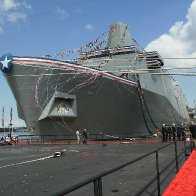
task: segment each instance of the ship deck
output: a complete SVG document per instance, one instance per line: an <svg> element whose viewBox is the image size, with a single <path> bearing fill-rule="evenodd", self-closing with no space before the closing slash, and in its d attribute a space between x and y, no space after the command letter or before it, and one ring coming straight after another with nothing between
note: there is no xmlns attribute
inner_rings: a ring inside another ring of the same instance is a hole
<svg viewBox="0 0 196 196"><path fill-rule="evenodd" d="M110 142L99 143L93 142L86 145L81 144L63 145L42 145L32 145L0 146L0 171L1 175L0 182L1 186L0 191L0 195L51 195L82 181L88 178L126 162L134 159L163 146L167 144L160 142L143 142L145 143L137 142L134 143ZM141 189L156 173L156 167L155 156L152 155L118 171L103 178L103 195L133 195ZM173 145L159 152L160 168L163 168L166 163L174 157L174 150ZM81 195L86 196L93 195L93 183L73 192L68 195ZM163 178L169 176L161 185L161 193L165 190L169 183L175 175L175 169L169 171L169 174L164 174ZM156 182L151 188L146 191L146 196L151 193L156 195ZM183 150L183 142L178 142L177 146L179 152ZM58 151L65 152L59 157L53 158L54 153ZM185 160L184 158L181 162L182 165Z"/></svg>

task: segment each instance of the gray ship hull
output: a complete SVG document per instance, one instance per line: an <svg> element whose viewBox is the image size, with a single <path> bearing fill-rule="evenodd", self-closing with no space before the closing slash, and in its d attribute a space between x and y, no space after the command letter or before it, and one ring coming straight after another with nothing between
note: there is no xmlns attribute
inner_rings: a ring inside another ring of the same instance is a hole
<svg viewBox="0 0 196 196"><path fill-rule="evenodd" d="M147 90L143 89L143 95L146 102L146 106L142 108L142 105L138 91L137 83L132 83L119 77L105 77L104 72L96 73L96 70L87 73L87 70L80 70L58 67L54 69L53 65L49 67L42 63L33 59L35 61L28 63L29 59L19 58L13 59L13 70L9 73L7 78L16 100L21 118L26 122L28 128L33 131L40 134L47 135L53 134L54 135L74 134L76 130L88 129L90 133L108 133L112 134L123 133L129 133L129 135L141 135L148 134L147 128L154 131L164 123L172 124L173 122L182 121L182 118L165 97ZM67 111L58 111L58 104L53 100L57 99L63 100L64 107L67 107ZM55 64L56 61L49 60Z"/></svg>
<svg viewBox="0 0 196 196"><path fill-rule="evenodd" d="M179 86L170 76L164 75L164 70L161 69L164 63L160 56L156 51L152 52L141 51L136 46L128 30L128 25L121 23L117 23L110 28L107 45L105 49L98 48L105 42L100 43L95 50L81 54L73 63L45 58L13 57L9 54L3 56L0 60L0 68L4 72L17 103L19 117L25 121L28 128L36 133L46 135L54 135L75 134L76 129L82 131L85 127L92 134L103 133L112 134L127 133L134 136L144 135L153 132L164 123L171 125L172 123L179 124L189 120L189 117L186 105L186 100ZM155 71L160 75L150 75ZM146 70L144 75L140 74L142 70ZM92 47L92 42L88 46Z"/></svg>

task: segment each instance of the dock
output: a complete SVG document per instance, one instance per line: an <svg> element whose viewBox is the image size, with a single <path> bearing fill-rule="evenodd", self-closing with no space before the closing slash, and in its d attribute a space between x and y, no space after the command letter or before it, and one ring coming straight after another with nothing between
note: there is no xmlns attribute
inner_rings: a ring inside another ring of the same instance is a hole
<svg viewBox="0 0 196 196"><path fill-rule="evenodd" d="M26 145L0 146L0 171L1 175L0 182L0 195L13 195L17 196L28 195L53 195L58 192L104 171L108 170L121 164L134 159L163 146L167 144L161 142L129 143L109 143L111 142L98 143L94 142L86 145L81 144L43 145ZM107 176L103 177L103 194L108 196L113 195L135 195L156 173L156 165L155 156L153 155L147 157L144 159ZM159 152L160 169L164 167L170 160L174 158L174 150L172 146ZM176 174L175 163L171 166L175 168L169 170L161 177L164 179L161 183L161 193L164 191ZM88 196L93 195L93 184L89 184L69 194L73 196L79 195ZM145 192L147 196L149 193L157 195L156 192L156 182ZM177 146L179 153L183 151L184 143L178 141ZM54 157L55 152L63 152L62 156ZM179 164L180 166L184 163L186 159L182 158Z"/></svg>

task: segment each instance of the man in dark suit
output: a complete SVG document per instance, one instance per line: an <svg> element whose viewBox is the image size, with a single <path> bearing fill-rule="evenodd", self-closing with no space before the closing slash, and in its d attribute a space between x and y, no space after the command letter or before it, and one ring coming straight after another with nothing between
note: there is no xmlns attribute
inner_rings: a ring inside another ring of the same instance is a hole
<svg viewBox="0 0 196 196"><path fill-rule="evenodd" d="M166 140L166 125L164 123L162 126L162 131L161 129L162 135L162 141L165 142Z"/></svg>
<svg viewBox="0 0 196 196"><path fill-rule="evenodd" d="M87 130L85 128L83 131L83 144L87 144L88 135L87 134Z"/></svg>
<svg viewBox="0 0 196 196"><path fill-rule="evenodd" d="M196 145L196 122L195 124L192 120L191 123L191 124L189 128L189 129L192 135L194 146L195 149Z"/></svg>

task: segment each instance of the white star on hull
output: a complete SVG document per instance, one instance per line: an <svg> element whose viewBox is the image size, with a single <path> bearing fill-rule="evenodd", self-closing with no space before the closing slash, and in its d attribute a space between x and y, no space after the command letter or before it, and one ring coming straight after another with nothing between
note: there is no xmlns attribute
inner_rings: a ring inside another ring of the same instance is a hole
<svg viewBox="0 0 196 196"><path fill-rule="evenodd" d="M2 65L2 70L5 68L9 69L8 68L8 64L11 60L12 59L8 60L7 57L7 55L3 61L0 61L1 62L3 66Z"/></svg>

